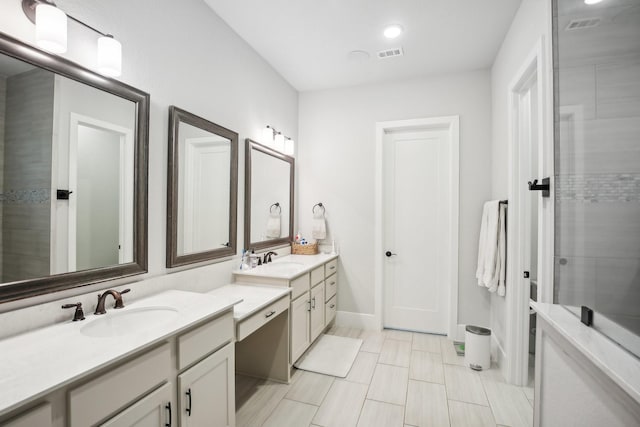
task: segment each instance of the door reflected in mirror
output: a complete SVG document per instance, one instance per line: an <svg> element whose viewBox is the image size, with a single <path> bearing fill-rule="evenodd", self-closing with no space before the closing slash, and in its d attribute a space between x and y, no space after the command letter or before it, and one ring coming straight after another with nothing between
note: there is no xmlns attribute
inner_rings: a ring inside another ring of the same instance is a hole
<svg viewBox="0 0 640 427"><path fill-rule="evenodd" d="M250 249L261 249L290 243L293 235L293 214L294 158L283 154L247 138L246 142L245 207L245 248Z"/></svg>
<svg viewBox="0 0 640 427"><path fill-rule="evenodd" d="M169 161L167 266L171 267L234 255L236 243L237 181L237 149L238 137L236 133L178 108L171 106L170 111L170 126Z"/></svg>

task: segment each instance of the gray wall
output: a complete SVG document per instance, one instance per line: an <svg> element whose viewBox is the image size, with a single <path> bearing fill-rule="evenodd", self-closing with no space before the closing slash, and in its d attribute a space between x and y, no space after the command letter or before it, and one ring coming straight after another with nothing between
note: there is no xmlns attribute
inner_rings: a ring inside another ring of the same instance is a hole
<svg viewBox="0 0 640 427"><path fill-rule="evenodd" d="M0 75L0 223L1 225L3 220L4 178L4 151L5 125L6 103L6 77ZM3 237L2 227L0 224L0 278L3 278Z"/></svg>
<svg viewBox="0 0 640 427"><path fill-rule="evenodd" d="M50 270L50 230L51 146L53 130L54 78L52 73L40 70L34 70L10 77L7 81L6 119L4 161L4 190L2 231L3 247L3 282L7 282L48 275Z"/></svg>

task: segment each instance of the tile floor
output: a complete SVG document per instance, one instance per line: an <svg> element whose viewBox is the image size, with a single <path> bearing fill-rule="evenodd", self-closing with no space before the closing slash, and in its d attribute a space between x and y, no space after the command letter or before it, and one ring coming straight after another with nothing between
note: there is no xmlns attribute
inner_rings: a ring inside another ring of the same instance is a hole
<svg viewBox="0 0 640 427"><path fill-rule="evenodd" d="M529 387L518 387L506 384L497 368L479 372L473 371L463 366L464 358L457 356L451 342L444 337L400 331L371 332L354 329L334 327L326 333L363 339L363 345L347 377L343 379L309 372L296 370L289 385L240 376L236 377L237 427L350 427L471 426L531 426L533 422L533 389Z"/></svg>

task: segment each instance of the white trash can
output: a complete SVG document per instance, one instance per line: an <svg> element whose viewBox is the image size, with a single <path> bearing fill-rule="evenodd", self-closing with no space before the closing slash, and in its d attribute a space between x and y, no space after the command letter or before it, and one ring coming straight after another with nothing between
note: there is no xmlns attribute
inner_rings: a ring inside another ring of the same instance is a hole
<svg viewBox="0 0 640 427"><path fill-rule="evenodd" d="M470 367L472 369L480 371L481 370L490 368L490 356L491 334L491 330L486 328L471 325L467 325L465 329L465 365Z"/></svg>

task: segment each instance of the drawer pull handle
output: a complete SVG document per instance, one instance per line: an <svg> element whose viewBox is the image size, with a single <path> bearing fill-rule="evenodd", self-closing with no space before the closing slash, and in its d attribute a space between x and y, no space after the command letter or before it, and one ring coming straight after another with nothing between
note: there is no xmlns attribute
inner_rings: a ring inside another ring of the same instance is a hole
<svg viewBox="0 0 640 427"><path fill-rule="evenodd" d="M335 308L335 304L331 304L330 307L331 309Z"/></svg>
<svg viewBox="0 0 640 427"><path fill-rule="evenodd" d="M309 311L310 313L311 309L311 300L309 300L308 302L307 300L308 307L307 311Z"/></svg>
<svg viewBox="0 0 640 427"><path fill-rule="evenodd" d="M330 266L330 270L334 270L335 268L335 266Z"/></svg>
<svg viewBox="0 0 640 427"><path fill-rule="evenodd" d="M312 300L312 308L315 309L316 307L316 297L313 297Z"/></svg>
<svg viewBox="0 0 640 427"><path fill-rule="evenodd" d="M266 317L264 318L268 318L270 317L276 313L276 311L272 311L270 312L264 316Z"/></svg>
<svg viewBox="0 0 640 427"><path fill-rule="evenodd" d="M172 415L171 402L170 403L169 401L165 407L168 411L168 423L165 423L165 427L171 427L172 423Z"/></svg>
<svg viewBox="0 0 640 427"><path fill-rule="evenodd" d="M190 418L192 410L192 398L191 389L189 388L187 392L185 394L187 395L188 399L188 406L186 409L187 414Z"/></svg>
<svg viewBox="0 0 640 427"><path fill-rule="evenodd" d="M337 283L334 281L330 283L330 286L333 286Z"/></svg>

